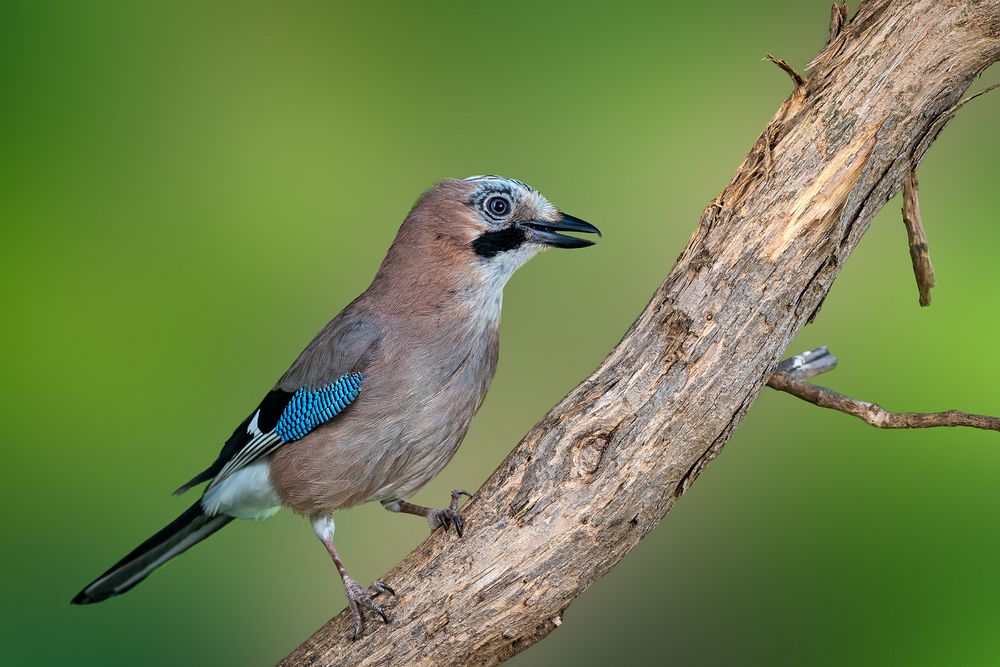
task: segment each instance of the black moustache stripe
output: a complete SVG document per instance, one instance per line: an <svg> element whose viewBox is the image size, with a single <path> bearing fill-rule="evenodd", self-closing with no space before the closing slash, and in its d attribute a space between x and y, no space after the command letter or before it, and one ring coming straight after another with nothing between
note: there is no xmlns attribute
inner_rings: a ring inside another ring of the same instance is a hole
<svg viewBox="0 0 1000 667"><path fill-rule="evenodd" d="M474 240L471 244L472 249L481 257L490 258L502 252L519 248L527 240L527 232L519 226L511 226L501 230L486 232Z"/></svg>

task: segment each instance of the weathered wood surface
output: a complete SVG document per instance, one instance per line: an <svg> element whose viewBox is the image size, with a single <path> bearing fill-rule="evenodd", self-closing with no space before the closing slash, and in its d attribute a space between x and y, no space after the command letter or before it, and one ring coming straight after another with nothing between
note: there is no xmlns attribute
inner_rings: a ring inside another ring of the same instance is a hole
<svg viewBox="0 0 1000 667"><path fill-rule="evenodd" d="M614 567L664 516L721 449L771 373L791 338L816 312L844 262L876 213L897 191L951 116L949 111L976 77L1000 56L1000 0L873 0L863 3L852 21L833 19L829 45L813 60L811 73L784 102L722 193L709 205L689 243L643 313L601 365L536 425L466 506L467 530L463 539L438 531L383 578L401 593L390 605L393 623L368 622L365 636L351 643L351 616L342 612L285 659L286 665L493 665L521 651L559 626L562 612L597 579Z"/></svg>

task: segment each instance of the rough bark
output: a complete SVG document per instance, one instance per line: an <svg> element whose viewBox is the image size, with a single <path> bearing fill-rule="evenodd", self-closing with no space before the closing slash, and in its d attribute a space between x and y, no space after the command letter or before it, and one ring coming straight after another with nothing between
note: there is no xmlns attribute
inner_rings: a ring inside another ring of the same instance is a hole
<svg viewBox="0 0 1000 667"><path fill-rule="evenodd" d="M784 102L721 194L707 207L690 242L646 308L605 361L534 427L465 507L465 538L437 532L382 578L401 594L390 606L393 623L368 622L365 636L352 643L350 615L342 612L285 659L286 665L493 665L521 651L559 627L562 613L588 586L615 566L663 517L722 448L778 362L789 341L816 312L844 262L876 213L897 191L951 116L950 111L972 81L1000 55L1000 0L872 0L862 4L855 18L832 29L829 45L811 62L812 72Z"/></svg>

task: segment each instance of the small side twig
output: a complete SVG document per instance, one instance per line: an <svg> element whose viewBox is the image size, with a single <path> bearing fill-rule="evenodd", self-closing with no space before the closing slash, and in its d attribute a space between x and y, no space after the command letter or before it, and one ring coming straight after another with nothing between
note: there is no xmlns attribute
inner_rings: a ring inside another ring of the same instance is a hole
<svg viewBox="0 0 1000 667"><path fill-rule="evenodd" d="M912 155L911 162L914 169L920 162L927 151L930 145L954 116L957 111L973 100L999 87L1000 84L995 84L966 97L941 113L934 121L925 134L923 138L914 148L911 154Z"/></svg>
<svg viewBox="0 0 1000 667"><path fill-rule="evenodd" d="M903 200L902 215L907 234L912 265L919 292L919 302L921 306L929 306L931 302L930 289L936 285L935 272L929 256L927 236L921 219L918 196L918 183L915 172L911 170L904 178L902 185Z"/></svg>
<svg viewBox="0 0 1000 667"><path fill-rule="evenodd" d="M786 61L770 54L766 54L764 60L771 62L787 73L794 83L796 92L803 90L805 85L805 79Z"/></svg>
<svg viewBox="0 0 1000 667"><path fill-rule="evenodd" d="M849 397L829 389L804 381L809 377L831 370L836 366L837 360L823 347L792 357L780 363L768 380L767 385L774 389L788 393L820 407L840 411L856 417L877 428L904 429L962 426L979 429L1000 431L1000 418L952 410L933 413L899 413L889 412L877 405Z"/></svg>
<svg viewBox="0 0 1000 667"><path fill-rule="evenodd" d="M975 99L999 87L1000 87L1000 84L995 84L962 99L943 113L946 116L951 116L958 110L965 105Z"/></svg>

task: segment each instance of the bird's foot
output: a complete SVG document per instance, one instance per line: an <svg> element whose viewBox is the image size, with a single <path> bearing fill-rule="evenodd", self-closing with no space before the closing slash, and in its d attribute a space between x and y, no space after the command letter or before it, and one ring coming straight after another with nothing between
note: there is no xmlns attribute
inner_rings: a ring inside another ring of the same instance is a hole
<svg viewBox="0 0 1000 667"><path fill-rule="evenodd" d="M453 490L451 493L451 501L449 507L444 509L432 509L428 512L427 517L428 522L432 531L438 527L442 527L446 533L453 524L459 537L463 537L464 525L464 521L461 515L458 511L459 500L461 496L471 497L471 494L463 490Z"/></svg>
<svg viewBox="0 0 1000 667"><path fill-rule="evenodd" d="M373 598L382 594L397 595L391 587L379 580L374 581L370 587L364 588L351 578L344 576L344 585L349 607L354 620L354 633L351 640L356 640L361 635L363 628L363 620L362 607L369 609L380 616L384 623L390 622L384 606L375 602Z"/></svg>

